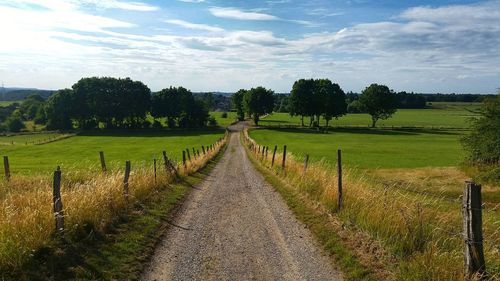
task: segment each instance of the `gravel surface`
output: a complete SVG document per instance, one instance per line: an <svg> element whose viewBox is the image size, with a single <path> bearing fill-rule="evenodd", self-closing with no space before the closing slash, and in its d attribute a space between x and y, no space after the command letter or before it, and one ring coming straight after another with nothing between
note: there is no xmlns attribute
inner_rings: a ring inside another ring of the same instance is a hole
<svg viewBox="0 0 500 281"><path fill-rule="evenodd" d="M230 137L229 145L223 157L207 178L195 188L176 217L171 227L159 245L151 261L142 276L142 280L342 280L340 273L334 269L329 260L316 245L309 231L296 219L283 200L255 169L247 157L239 138L239 131L243 126L239 124L230 128L233 132Z"/></svg>

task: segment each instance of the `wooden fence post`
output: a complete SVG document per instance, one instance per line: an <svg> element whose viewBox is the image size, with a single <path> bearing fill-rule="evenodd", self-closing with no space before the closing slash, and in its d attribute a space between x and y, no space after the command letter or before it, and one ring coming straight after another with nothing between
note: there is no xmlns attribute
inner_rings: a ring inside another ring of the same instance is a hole
<svg viewBox="0 0 500 281"><path fill-rule="evenodd" d="M183 166L186 167L186 153L183 149L182 154L182 156Z"/></svg>
<svg viewBox="0 0 500 281"><path fill-rule="evenodd" d="M4 167L5 179L8 181L10 181L10 168L8 156L4 156L3 159L4 163Z"/></svg>
<svg viewBox="0 0 500 281"><path fill-rule="evenodd" d="M266 145L265 156L267 160L268 155L268 151L269 147L267 146Z"/></svg>
<svg viewBox="0 0 500 281"><path fill-rule="evenodd" d="M262 153L261 157L263 160L265 153L265 147L262 147L262 150L261 155Z"/></svg>
<svg viewBox="0 0 500 281"><path fill-rule="evenodd" d="M308 165L309 158L309 154L306 154L304 163L303 174L305 175Z"/></svg>
<svg viewBox="0 0 500 281"><path fill-rule="evenodd" d="M153 159L154 169L154 181L156 185L157 179L157 162L156 158Z"/></svg>
<svg viewBox="0 0 500 281"><path fill-rule="evenodd" d="M288 146L284 145L283 152L282 167L283 171L285 169L286 157L286 151L287 147Z"/></svg>
<svg viewBox="0 0 500 281"><path fill-rule="evenodd" d="M200 157L200 152L197 148L196 153L197 151L197 156Z"/></svg>
<svg viewBox="0 0 500 281"><path fill-rule="evenodd" d="M338 149L337 154L337 166L338 186L338 198L337 205L338 203L337 210L339 212L341 210L343 198L342 183L342 164L341 151L342 150Z"/></svg>
<svg viewBox="0 0 500 281"><path fill-rule="evenodd" d="M463 196L463 207L464 249L464 263L465 269L464 271L466 280L471 280L476 277L479 277L482 281L486 276L486 270L483 249L482 218L481 185L476 184L472 181L466 181Z"/></svg>
<svg viewBox="0 0 500 281"><path fill-rule="evenodd" d="M196 152L194 146L192 149L194 159L198 158L196 156Z"/></svg>
<svg viewBox="0 0 500 281"><path fill-rule="evenodd" d="M186 149L188 160L190 162L191 162L191 158L189 149Z"/></svg>
<svg viewBox="0 0 500 281"><path fill-rule="evenodd" d="M102 172L104 172L104 174L107 170L105 161L104 152L102 151L99 152L101 165Z"/></svg>
<svg viewBox="0 0 500 281"><path fill-rule="evenodd" d="M54 172L53 179L53 210L55 218L55 222L56 234L61 235L64 233L64 217L63 206L61 198L60 189L61 191L61 172L60 167L57 167L56 171Z"/></svg>
<svg viewBox="0 0 500 281"><path fill-rule="evenodd" d="M260 144L259 146L258 144L258 149L257 154L260 154L261 148Z"/></svg>
<svg viewBox="0 0 500 281"><path fill-rule="evenodd" d="M277 150L277 145L275 145L273 153L271 167L273 167L275 161L275 157Z"/></svg>
<svg viewBox="0 0 500 281"><path fill-rule="evenodd" d="M202 144L202 149L203 155L207 154L205 152L205 148Z"/></svg>
<svg viewBox="0 0 500 281"><path fill-rule="evenodd" d="M129 179L131 168L131 164L129 160L127 160L126 163L124 179L124 195L126 199L127 200L128 200L129 192Z"/></svg>

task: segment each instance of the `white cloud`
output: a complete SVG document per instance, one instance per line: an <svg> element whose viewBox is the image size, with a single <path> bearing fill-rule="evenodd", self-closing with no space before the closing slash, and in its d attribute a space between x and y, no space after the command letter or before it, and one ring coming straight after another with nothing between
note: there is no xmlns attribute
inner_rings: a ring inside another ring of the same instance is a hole
<svg viewBox="0 0 500 281"><path fill-rule="evenodd" d="M217 17L233 19L240 20L264 21L280 20L281 19L273 15L263 13L242 11L236 8L228 7L210 7L209 10L211 14Z"/></svg>
<svg viewBox="0 0 500 281"><path fill-rule="evenodd" d="M181 2L192 3L201 3L206 1L204 0L177 0Z"/></svg>
<svg viewBox="0 0 500 281"><path fill-rule="evenodd" d="M197 30L203 30L213 32L219 32L224 31L224 29L217 27L209 25L192 23L182 20L174 19L170 19L172 20L165 20L166 23L177 25L185 28Z"/></svg>
<svg viewBox="0 0 500 281"><path fill-rule="evenodd" d="M139 11L146 12L159 10L159 8L155 6L150 5L140 2L129 2L114 0L77 0L77 2L84 3L92 4L100 8L107 9L119 9L135 11Z"/></svg>
<svg viewBox="0 0 500 281"><path fill-rule="evenodd" d="M329 77L342 85L345 90L358 90L372 82L385 83L397 90L436 91L495 91L496 83L500 78L500 23L492 19L500 10L497 2L486 2L480 5L462 5L434 8L424 7L409 9L390 21L354 25L335 32L311 33L295 39L282 37L270 31L228 30L215 26L175 19L166 22L191 29L205 31L194 36L171 32L150 35L128 34L126 29L134 24L87 13L79 9L80 5L72 4L62 7L54 4L58 0L39 0L50 10L36 11L0 5L0 32L5 40L0 46L0 76L8 84L15 84L9 81L25 81L23 85L48 88L67 87L83 76L96 75L127 76L142 80L155 90L170 85L183 85L194 90L232 90L254 86L258 83L280 92L289 90L294 80L303 77ZM274 20L286 20L272 16Z"/></svg>

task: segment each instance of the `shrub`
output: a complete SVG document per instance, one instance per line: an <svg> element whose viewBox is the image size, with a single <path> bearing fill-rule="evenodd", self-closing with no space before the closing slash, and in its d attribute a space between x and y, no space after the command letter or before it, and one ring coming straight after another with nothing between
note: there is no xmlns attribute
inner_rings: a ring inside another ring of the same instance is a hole
<svg viewBox="0 0 500 281"><path fill-rule="evenodd" d="M152 125L153 128L155 129L159 129L163 128L163 125L158 120L154 120L153 124Z"/></svg>
<svg viewBox="0 0 500 281"><path fill-rule="evenodd" d="M6 121L6 126L7 126L9 131L12 132L19 132L26 127L25 126L25 125L21 118L16 116L10 116Z"/></svg>
<svg viewBox="0 0 500 281"><path fill-rule="evenodd" d="M228 118L228 113L227 112L223 112L221 115L221 118Z"/></svg>
<svg viewBox="0 0 500 281"><path fill-rule="evenodd" d="M208 125L211 126L217 126L217 122L215 118L212 116L211 115L208 119Z"/></svg>

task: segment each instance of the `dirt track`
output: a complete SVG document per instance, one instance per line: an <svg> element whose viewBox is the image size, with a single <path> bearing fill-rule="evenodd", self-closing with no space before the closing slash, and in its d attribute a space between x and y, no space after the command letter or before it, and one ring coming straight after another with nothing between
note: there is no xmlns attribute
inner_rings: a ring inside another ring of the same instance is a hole
<svg viewBox="0 0 500 281"><path fill-rule="evenodd" d="M153 258L143 275L143 280L342 280L340 274L332 266L328 258L324 256L315 244L309 232L301 223L297 221L282 199L254 168L248 159L240 142L238 132L243 125L235 125L225 154L210 175L192 192L177 216L170 229L157 249Z"/></svg>

